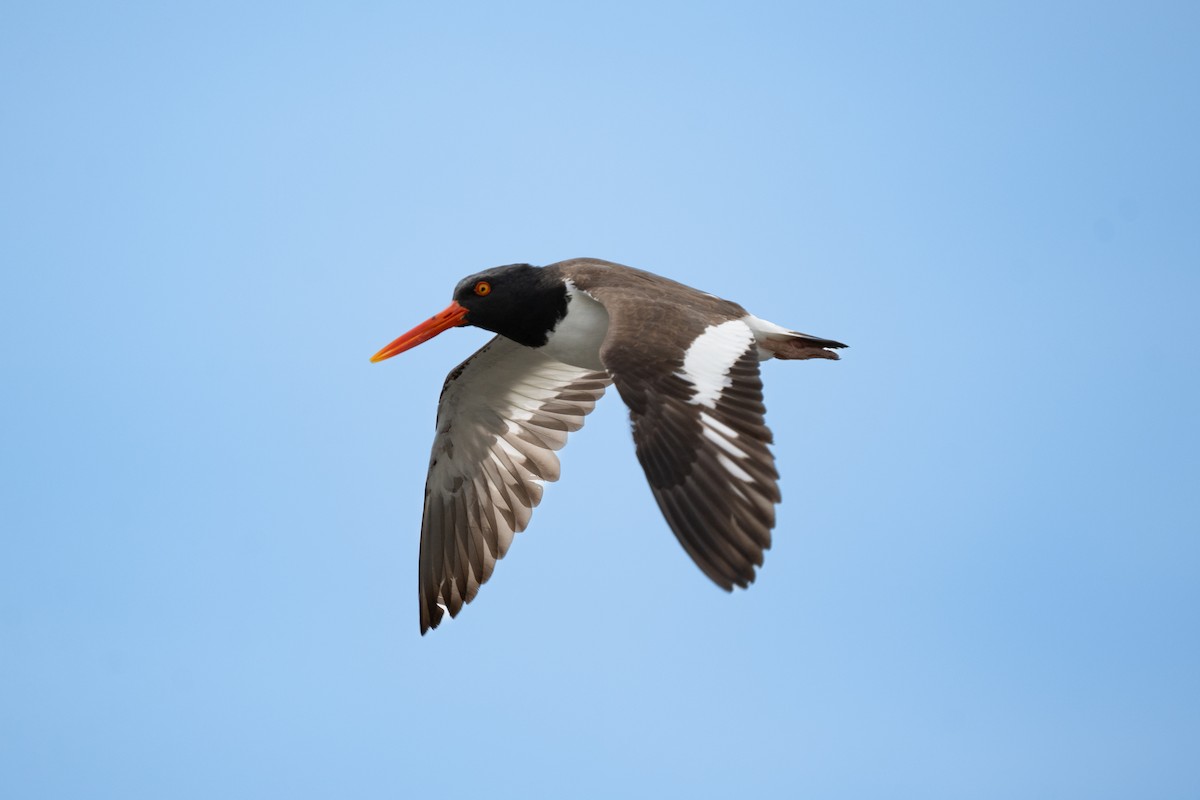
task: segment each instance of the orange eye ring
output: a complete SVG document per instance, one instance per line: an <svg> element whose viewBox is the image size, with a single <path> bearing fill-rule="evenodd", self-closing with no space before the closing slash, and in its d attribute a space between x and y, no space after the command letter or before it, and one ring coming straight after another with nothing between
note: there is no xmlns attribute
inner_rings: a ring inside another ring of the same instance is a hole
<svg viewBox="0 0 1200 800"><path fill-rule="evenodd" d="M492 290L489 282L485 281L479 281L474 287L474 293L480 297L487 296Z"/></svg>

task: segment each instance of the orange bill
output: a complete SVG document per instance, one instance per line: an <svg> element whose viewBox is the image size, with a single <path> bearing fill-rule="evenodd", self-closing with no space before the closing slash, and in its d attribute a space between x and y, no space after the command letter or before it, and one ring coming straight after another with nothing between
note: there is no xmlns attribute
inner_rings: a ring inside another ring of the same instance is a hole
<svg viewBox="0 0 1200 800"><path fill-rule="evenodd" d="M446 309L394 340L370 358L371 362L378 362L392 357L425 342L450 328L465 325L468 310L456 302L452 302Z"/></svg>

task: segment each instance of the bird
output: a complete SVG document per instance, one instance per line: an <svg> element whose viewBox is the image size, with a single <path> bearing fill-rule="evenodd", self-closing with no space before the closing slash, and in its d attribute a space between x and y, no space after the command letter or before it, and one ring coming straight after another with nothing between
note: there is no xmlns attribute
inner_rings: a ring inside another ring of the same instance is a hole
<svg viewBox="0 0 1200 800"><path fill-rule="evenodd" d="M797 332L749 314L742 306L650 272L598 259L578 258L539 267L522 263L485 269L458 282L450 306L378 350L371 362L387 360L454 327L474 326L497 334L447 375L437 404L436 429L425 487L418 571L419 617L422 636L474 599L542 498L544 483L559 479L559 451L611 384L628 407L636 455L667 525L699 569L724 591L751 585L770 545L780 491L763 401L759 362L769 359L837 359L841 342Z"/></svg>

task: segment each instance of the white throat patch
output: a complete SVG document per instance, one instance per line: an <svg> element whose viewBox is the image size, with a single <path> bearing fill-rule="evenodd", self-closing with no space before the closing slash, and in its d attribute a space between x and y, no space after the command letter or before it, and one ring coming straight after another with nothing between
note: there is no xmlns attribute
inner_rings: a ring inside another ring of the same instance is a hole
<svg viewBox="0 0 1200 800"><path fill-rule="evenodd" d="M600 348L609 328L609 314L602 304L567 280L566 285L568 296L567 313L550 334L546 344L540 349L547 355L561 362L581 368L600 371L605 369L599 358Z"/></svg>

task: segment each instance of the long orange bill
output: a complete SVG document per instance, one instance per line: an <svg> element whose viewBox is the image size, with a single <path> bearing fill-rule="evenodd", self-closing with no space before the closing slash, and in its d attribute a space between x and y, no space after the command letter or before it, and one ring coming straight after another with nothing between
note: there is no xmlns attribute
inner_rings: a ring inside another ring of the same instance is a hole
<svg viewBox="0 0 1200 800"><path fill-rule="evenodd" d="M465 325L468 310L456 302L452 302L446 309L394 340L370 358L371 362L378 362L392 357L424 342L453 327Z"/></svg>

